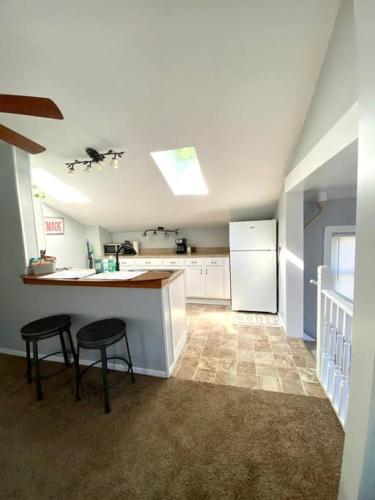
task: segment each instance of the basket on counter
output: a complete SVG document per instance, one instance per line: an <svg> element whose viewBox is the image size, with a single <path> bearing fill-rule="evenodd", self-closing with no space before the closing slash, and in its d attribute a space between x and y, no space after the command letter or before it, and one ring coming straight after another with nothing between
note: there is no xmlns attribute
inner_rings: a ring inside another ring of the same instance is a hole
<svg viewBox="0 0 375 500"><path fill-rule="evenodd" d="M39 275L47 274L51 274L56 272L56 258L51 256L46 256L45 251L41 251L41 257L37 259L30 259L28 271L30 274Z"/></svg>
<svg viewBox="0 0 375 500"><path fill-rule="evenodd" d="M56 270L56 264L55 260L50 262L41 263L34 265L31 266L32 272L35 275L51 274L55 272Z"/></svg>

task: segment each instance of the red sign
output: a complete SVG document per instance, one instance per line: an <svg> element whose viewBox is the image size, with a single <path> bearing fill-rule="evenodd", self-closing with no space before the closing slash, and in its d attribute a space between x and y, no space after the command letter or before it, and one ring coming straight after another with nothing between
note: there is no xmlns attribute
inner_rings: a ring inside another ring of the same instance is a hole
<svg viewBox="0 0 375 500"><path fill-rule="evenodd" d="M44 217L45 234L48 235L63 235L64 233L64 219L61 217Z"/></svg>

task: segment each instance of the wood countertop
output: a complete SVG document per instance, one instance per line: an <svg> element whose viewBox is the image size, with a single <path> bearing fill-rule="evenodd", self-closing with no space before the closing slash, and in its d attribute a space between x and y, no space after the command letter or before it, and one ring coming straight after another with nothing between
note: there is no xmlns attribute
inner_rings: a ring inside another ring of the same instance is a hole
<svg viewBox="0 0 375 500"><path fill-rule="evenodd" d="M139 288L160 289L168 285L172 281L182 274L185 271L179 270L174 271L148 271L141 275L129 280L99 280L85 278L73 279L45 279L38 276L30 275L22 275L21 277L24 283L30 285L44 285L67 286L101 287L124 288Z"/></svg>

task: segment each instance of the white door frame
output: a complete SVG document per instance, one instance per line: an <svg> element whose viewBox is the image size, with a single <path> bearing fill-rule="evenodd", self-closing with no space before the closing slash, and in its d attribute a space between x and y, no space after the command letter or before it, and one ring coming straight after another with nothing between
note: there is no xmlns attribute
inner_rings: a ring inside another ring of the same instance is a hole
<svg viewBox="0 0 375 500"><path fill-rule="evenodd" d="M284 251L285 267L285 328L287 336L292 337L303 338L304 298L304 191L291 191L285 193L285 247Z"/></svg>

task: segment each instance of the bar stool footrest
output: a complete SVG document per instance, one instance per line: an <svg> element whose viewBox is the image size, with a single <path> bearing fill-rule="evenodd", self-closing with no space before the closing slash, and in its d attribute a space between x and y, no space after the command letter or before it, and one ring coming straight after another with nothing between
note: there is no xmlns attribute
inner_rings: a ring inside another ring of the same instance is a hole
<svg viewBox="0 0 375 500"><path fill-rule="evenodd" d="M63 372L75 364L74 360L73 362L69 363L69 365L65 365L60 369L48 375L42 375L40 376L40 380L47 379L59 374ZM63 354L63 351L56 351L58 352L51 353L44 356L38 359L39 362L49 357L60 354ZM71 354L74 359L74 353L70 350L66 350L67 354ZM32 368L35 364L32 358L30 362L30 367ZM35 380L38 378L32 375L31 380Z"/></svg>
<svg viewBox="0 0 375 500"><path fill-rule="evenodd" d="M110 356L112 357L107 357L107 360L114 360L112 359L120 360L124 361L128 366L128 370L126 372L127 375L130 371L132 367L132 365L125 357L117 356ZM82 371L79 371L79 376L81 380L82 378L82 377L89 369L93 367L97 364L102 362L102 359L100 358L84 368Z"/></svg>

